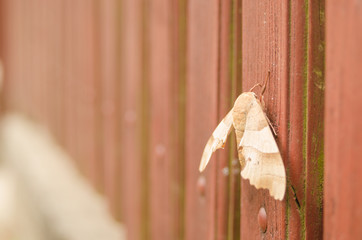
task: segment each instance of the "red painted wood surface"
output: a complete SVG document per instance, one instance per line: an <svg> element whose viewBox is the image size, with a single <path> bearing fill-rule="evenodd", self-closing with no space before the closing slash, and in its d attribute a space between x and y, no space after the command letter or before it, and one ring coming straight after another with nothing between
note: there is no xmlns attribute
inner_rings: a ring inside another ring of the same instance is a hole
<svg viewBox="0 0 362 240"><path fill-rule="evenodd" d="M179 4L175 1L161 0L148 2L148 12L146 15L146 21L147 37L146 44L148 56L147 66L149 90L149 112L150 116L149 129L149 183L148 188L149 198L148 207L149 235L150 239L177 239L181 234L182 218L174 218L181 215L180 208L182 209L183 197L180 190L183 184L182 179L184 159L177 158L181 150L176 144L178 132L180 113L181 110L177 100L183 96L179 89L184 87L180 81L178 53L178 49L180 42L174 39L179 30L179 20L177 12L180 6L172 6ZM172 17L174 13L177 17Z"/></svg>
<svg viewBox="0 0 362 240"><path fill-rule="evenodd" d="M146 127L148 117L145 113L146 106L142 105L148 102L148 99L142 100L142 97L148 97L144 94L146 79L143 73L144 67L144 51L143 39L145 36L143 29L143 6L141 0L126 0L121 3L120 10L120 27L121 31L120 54L120 95L120 122L121 126L120 133L120 157L121 165L119 174L121 175L121 191L119 192L122 205L121 208L121 218L127 227L127 238L132 240L135 239L145 239L148 234L147 203L148 199L147 192L148 180L146 172L148 166L147 162L148 156L147 146L142 144L148 142L148 135Z"/></svg>
<svg viewBox="0 0 362 240"><path fill-rule="evenodd" d="M274 126L278 134L277 142L284 161L286 164L287 150L287 128L288 106L287 102L288 88L288 70L287 66L288 46L288 6L287 1L243 1L242 9L243 23L242 29L243 33L242 38L242 73L243 91L247 91L255 84L259 82L263 82L270 70L271 77L270 83L267 87L265 94L265 99L267 114ZM286 207L285 200L281 202L271 198L267 190L258 190L250 185L248 181L242 179L241 194L241 238L285 239L286 235ZM266 233L259 230L257 220L258 212L261 207L265 207L268 221Z"/></svg>
<svg viewBox="0 0 362 240"><path fill-rule="evenodd" d="M187 71L186 94L187 98L186 103L186 146L185 165L186 169L185 182L185 239L214 239L216 236L215 221L216 223L216 187L216 161L211 161L204 173L200 174L198 169L201 153L218 120L222 120L218 117L218 36L219 2L215 0L203 0L199 1L189 1L187 7Z"/></svg>
<svg viewBox="0 0 362 240"><path fill-rule="evenodd" d="M304 216L303 213L304 209L303 200L305 197L305 178L304 174L306 169L305 156L305 129L306 125L305 121L306 111L306 102L305 104L307 77L305 73L307 66L307 43L305 39L308 35L307 28L306 14L307 2L302 1L292 1L290 6L291 12L290 41L290 46L289 87L290 91L289 96L290 111L289 120L290 123L288 136L289 140L289 160L287 164L287 172L291 186L287 188L287 195L289 203L289 222L287 230L290 239L297 239L302 238L306 235L303 229Z"/></svg>
<svg viewBox="0 0 362 240"><path fill-rule="evenodd" d="M306 151L306 173L305 219L306 231L305 235L307 239L323 239L323 196L324 162L324 111L325 71L325 29L325 5L323 0L315 1L310 0L308 4L308 56L308 63L307 74L308 78L307 87L307 100Z"/></svg>
<svg viewBox="0 0 362 240"><path fill-rule="evenodd" d="M119 153L120 123L119 125L120 118L119 114L120 110L117 106L120 98L119 93L119 72L118 68L120 63L118 57L119 52L118 43L120 31L118 27L119 4L114 0L110 1L105 1L97 4L99 9L99 45L100 57L99 61L100 77L100 88L99 90L101 97L100 107L101 115L100 123L102 127L102 133L98 142L102 149L100 159L103 163L104 169L104 186L103 186L106 197L107 196L111 211L118 219L120 216L120 201L119 197L120 179L119 172L120 168L119 159Z"/></svg>
<svg viewBox="0 0 362 240"><path fill-rule="evenodd" d="M148 34L147 46L148 50L148 77L150 89L149 90L150 136L149 151L149 184L148 186L150 195L148 204L149 224L149 234L152 239L171 239L175 238L175 225L172 217L175 211L175 196L172 190L172 185L176 184L172 176L175 176L173 166L175 163L171 160L173 156L171 141L172 111L177 110L172 108L171 97L173 93L170 85L172 77L171 32L171 1L157 0L148 3L149 11L147 15L146 26Z"/></svg>
<svg viewBox="0 0 362 240"><path fill-rule="evenodd" d="M290 205L288 210L289 220L288 234L290 238L299 238L322 239L322 233L323 158L324 87L324 1L307 2L301 1L296 1L291 3L290 53L290 65L289 76L290 88L289 147L289 167L288 165L290 183L289 192Z"/></svg>
<svg viewBox="0 0 362 240"><path fill-rule="evenodd" d="M221 1L219 7L219 16L218 51L218 101L218 105L217 113L218 119L222 119L230 110L232 107L232 74L231 68L232 62L231 55L233 51L231 34L233 30L231 27L232 15L232 1ZM232 200L229 191L232 186L230 182L230 177L236 174L239 175L239 173L233 171L231 165L233 149L231 148L235 145L229 143L228 146L227 151L221 151L216 154L214 161L216 161L216 189L215 202L216 200L215 211L215 239L227 239L229 232L233 232L233 228L229 229L229 212L235 211L235 205L240 205Z"/></svg>
<svg viewBox="0 0 362 240"><path fill-rule="evenodd" d="M326 48L326 97L325 148L325 191L324 239L360 239L362 235L361 225L362 221L362 210L361 206L362 196L362 183L361 179L362 165L360 160L362 139L361 123L362 119L362 95L358 92L362 85L361 77L362 35L360 28L362 21L362 12L361 3L357 1L327 1L326 8Z"/></svg>
<svg viewBox="0 0 362 240"><path fill-rule="evenodd" d="M286 2L288 1L265 2L243 1L243 65L243 86L245 91L257 82L262 82L269 70L271 74L271 80L265 95L267 113L277 131L279 147L283 157L289 180L286 199L282 203L274 201L265 191L256 190L243 181L242 189L241 236L245 238L252 236L258 236L268 239L298 239L306 237L312 239L318 239L322 238L323 147L323 110L324 60L324 31L323 2L308 3L300 1ZM255 222L260 207L265 207L268 220L267 231L263 234Z"/></svg>
<svg viewBox="0 0 362 240"><path fill-rule="evenodd" d="M96 188L103 191L115 216L126 225L128 239L322 239L323 186L324 84L324 1L188 0L130 0L116 1L56 0L52 1L0 0L1 22L1 57L4 61L6 78L3 98L7 109L20 111L46 126ZM278 133L277 140L287 171L288 181L285 200L281 202L273 200L265 190L257 190L241 179L235 148L235 136L230 137L225 149L216 153L204 173L198 173L199 161L207 139L242 91L247 91L256 83L264 81L270 70L271 78L265 94L267 113ZM347 89L338 80L353 78L357 72L346 71L348 65L357 67L359 49L351 29L357 29L359 8L349 0L346 9L353 14L349 22L338 22L333 15L345 17L342 6L330 5L331 12L329 38L334 47L329 49L331 86L337 86L339 90L332 90L329 98L330 130L325 133L338 135L332 126L338 125L342 113L349 117L347 101L358 102L357 94L347 95L347 90L357 89L358 85L353 81ZM326 170L326 206L331 226L347 216L361 216L352 212L343 213L343 208L350 209L337 196L341 187L353 180L358 188L356 177L348 174L360 166L350 161L354 155L348 155L343 173L338 172L337 155L341 160L335 137L327 138L327 147L332 147L331 165ZM267 229L264 234L259 228L257 218L260 207L266 208ZM356 118L341 118L348 127L358 122ZM349 36L349 52L345 52L344 35ZM338 103L339 95L345 96L346 102ZM338 236L335 231L324 236ZM351 60L342 64L344 58ZM352 203L357 204L358 196Z"/></svg>
<svg viewBox="0 0 362 240"><path fill-rule="evenodd" d="M63 42L64 62L63 69L65 90L64 97L65 112L64 115L64 133L65 131L64 147L68 150L69 154L73 157L76 163L79 163L79 157L77 139L79 129L77 127L77 111L78 101L76 100L76 96L78 83L75 79L75 72L74 74L75 64L74 53L73 35L75 32L75 28L74 24L75 18L75 11L74 7L70 1L64 1L64 20L62 23L64 30Z"/></svg>
<svg viewBox="0 0 362 240"><path fill-rule="evenodd" d="M80 152L82 164L86 174L97 187L100 188L100 176L103 172L103 167L98 156L99 152L98 143L99 137L98 133L99 129L98 119L99 113L99 98L98 85L99 79L97 62L99 58L97 51L98 50L97 43L98 29L96 28L95 3L93 2L84 0L78 2L79 6L77 13L76 13L78 20L74 23L77 24L76 41L76 50L79 53L76 55L78 66L78 74L77 78L80 84L79 94L80 110L78 113L79 117L80 138Z"/></svg>

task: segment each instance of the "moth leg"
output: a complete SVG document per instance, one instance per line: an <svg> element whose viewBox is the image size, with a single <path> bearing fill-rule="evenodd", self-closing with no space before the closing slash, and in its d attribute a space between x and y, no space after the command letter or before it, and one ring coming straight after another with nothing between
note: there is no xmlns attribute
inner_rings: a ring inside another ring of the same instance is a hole
<svg viewBox="0 0 362 240"><path fill-rule="evenodd" d="M270 120L266 115L265 113L265 115L266 119L269 125L272 130L274 135L277 136L277 134L274 127L273 126Z"/></svg>
<svg viewBox="0 0 362 240"><path fill-rule="evenodd" d="M268 82L270 79L270 71L268 71L268 74L266 78L262 87L261 93L261 97L262 97L266 89L266 85L267 87Z"/></svg>

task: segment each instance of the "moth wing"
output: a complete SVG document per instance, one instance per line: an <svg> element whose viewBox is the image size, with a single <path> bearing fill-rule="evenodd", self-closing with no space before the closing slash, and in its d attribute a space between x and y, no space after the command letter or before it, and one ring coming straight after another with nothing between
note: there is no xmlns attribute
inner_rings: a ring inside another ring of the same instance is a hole
<svg viewBox="0 0 362 240"><path fill-rule="evenodd" d="M252 104L251 108L247 114L245 126L245 131L239 144L239 148L242 148L242 154L245 160L245 167L241 172L241 176L246 179L249 179L251 184L258 188L263 188L268 189L271 196L278 200L282 200L284 198L286 186L286 178L284 165L277 145L259 100L255 99Z"/></svg>
<svg viewBox="0 0 362 240"><path fill-rule="evenodd" d="M233 120L232 115L232 109L224 118L219 124L214 131L208 141L204 149L199 168L199 171L202 172L205 168L209 161L212 155L216 150L220 148L224 148L227 138L230 133L232 129L232 125Z"/></svg>

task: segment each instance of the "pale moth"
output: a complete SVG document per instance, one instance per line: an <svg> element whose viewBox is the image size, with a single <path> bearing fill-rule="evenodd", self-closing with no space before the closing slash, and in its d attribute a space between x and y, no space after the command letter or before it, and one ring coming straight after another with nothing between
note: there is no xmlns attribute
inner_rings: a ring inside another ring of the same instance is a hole
<svg viewBox="0 0 362 240"><path fill-rule="evenodd" d="M282 159L267 118L260 101L253 91L255 85L249 92L245 92L240 95L235 102L233 107L216 128L209 139L204 149L199 169L202 173L211 158L213 152L220 148L224 148L227 138L233 128L235 129L238 152L238 156L241 166L241 175L244 179L248 179L257 189L263 188L268 189L271 196L278 200L282 200L284 198L286 186L286 179L285 170ZM265 90L267 79L262 88L261 100L263 103L262 95ZM261 86L259 83L256 86Z"/></svg>

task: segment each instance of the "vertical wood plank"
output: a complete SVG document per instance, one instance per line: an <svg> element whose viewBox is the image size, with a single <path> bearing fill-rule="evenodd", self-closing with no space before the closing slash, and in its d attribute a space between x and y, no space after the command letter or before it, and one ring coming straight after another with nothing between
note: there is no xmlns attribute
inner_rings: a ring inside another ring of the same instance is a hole
<svg viewBox="0 0 362 240"><path fill-rule="evenodd" d="M243 19L242 32L242 55L243 59L242 70L243 91L247 91L255 84L259 82L263 82L269 71L271 72L271 79L264 96L267 110L267 114L274 126L278 134L277 142L284 161L286 160L287 154L287 126L288 106L287 102L288 86L287 84L288 80L287 58L288 54L288 1L281 0L272 2L266 1L243 1L242 10ZM248 181L242 179L241 214L241 239L255 238L272 239L285 239L286 234L285 217L285 201L280 202L271 198L267 190L256 190L256 188L250 185ZM268 220L267 231L264 233L260 231L257 221L258 212L261 207L265 207Z"/></svg>
<svg viewBox="0 0 362 240"><path fill-rule="evenodd" d="M233 218L229 219L238 208L235 209L235 204L239 205L239 201L236 202L231 199L234 195L229 193L236 190L232 184L231 179L235 179L234 175L239 176L239 172L234 169L233 163L238 163L238 161L233 161L233 155L235 148L235 142L229 138L226 151L218 151L215 155L217 159L216 166L216 213L215 217L216 221L215 230L216 239L232 239L233 233ZM220 1L219 20L219 25L218 70L218 119L221 119L231 110L233 102L232 96L232 68L233 60L231 55L235 49L233 49L232 35L234 30L232 27L232 12L233 6L232 1ZM231 225L230 230L229 225Z"/></svg>
<svg viewBox="0 0 362 240"><path fill-rule="evenodd" d="M100 62L102 85L101 89L102 93L101 106L102 124L103 128L102 159L104 162L104 173L105 193L112 212L115 216L119 218L119 209L120 201L118 192L119 184L119 167L117 154L119 129L119 122L117 122L119 113L117 98L116 94L120 92L117 88L117 66L117 44L117 31L116 26L117 22L117 2L113 0L100 3L100 50L101 48Z"/></svg>
<svg viewBox="0 0 362 240"><path fill-rule="evenodd" d="M230 183L229 192L229 208L228 239L240 239L240 221L241 215L240 200L241 194L241 182L240 167L236 147L236 138L233 132L229 139L232 159L229 165L230 178L229 183ZM230 73L232 82L231 91L231 98L233 102L241 92L242 80L242 50L241 52L242 44L242 0L234 0L232 6L232 14L231 33L232 39L231 56L231 71Z"/></svg>
<svg viewBox="0 0 362 240"><path fill-rule="evenodd" d="M308 30L309 34L308 41L308 83L307 92L308 90L307 101L308 112L307 121L307 143L306 148L307 152L306 175L306 190L305 209L306 239L323 239L323 186L324 164L324 75L324 64L325 40L324 33L325 26L324 11L324 0L318 1L309 1L308 5Z"/></svg>
<svg viewBox="0 0 362 240"><path fill-rule="evenodd" d="M5 41L5 37L3 36L5 32L6 7L7 7L5 2L4 0L0 0L0 116L2 116L5 110L5 106L4 87L4 70L5 72L4 63L5 56L4 49L5 49L4 45Z"/></svg>
<svg viewBox="0 0 362 240"><path fill-rule="evenodd" d="M289 136L289 153L288 174L290 181L288 208L289 224L288 231L289 237L294 238L322 239L322 233L323 157L323 140L324 84L324 1L296 1L291 3L290 55L290 113Z"/></svg>
<svg viewBox="0 0 362 240"><path fill-rule="evenodd" d="M76 96L77 83L79 82L75 80L75 52L74 48L75 44L73 42L74 38L74 34L76 30L75 25L75 6L73 5L71 0L65 0L64 3L64 21L63 23L65 31L64 37L64 71L65 93L65 147L73 158L77 164L79 161L77 141L77 114L76 107L77 105Z"/></svg>
<svg viewBox="0 0 362 240"><path fill-rule="evenodd" d="M5 65L6 69L6 79L9 79L5 83L5 96L9 95L9 109L17 109L21 110L21 100L23 95L21 92L22 88L22 82L21 82L23 70L24 62L23 58L24 48L22 44L23 36L23 31L22 33L23 25L23 16L21 6L21 1L7 1L8 11L8 21L12 23L12 27L7 23L5 28L6 30L6 61Z"/></svg>
<svg viewBox="0 0 362 240"><path fill-rule="evenodd" d="M307 27L307 16L308 6L304 0L290 2L290 55L289 59L290 63L289 68L289 102L290 106L289 127L289 156L287 164L287 176L289 181L290 187L288 186L286 191L288 217L287 222L288 223L287 236L291 239L303 239L305 236L304 222L305 224L305 184L306 162L306 122L307 106L306 101L307 95L306 90L307 86L307 62L308 58L307 45L308 44L306 40L308 36Z"/></svg>
<svg viewBox="0 0 362 240"><path fill-rule="evenodd" d="M186 170L187 176L185 180L186 187L185 194L185 215L185 239L214 239L216 234L215 227L216 226L215 211L216 204L215 196L216 184L215 180L216 168L216 160L210 162L204 173L200 174L198 171L198 167L204 146L217 123L218 119L217 111L218 99L218 31L219 1L215 0L210 1L203 0L188 2L187 63L187 88L186 131Z"/></svg>
<svg viewBox="0 0 362 240"><path fill-rule="evenodd" d="M63 72L64 66L63 67L64 61L63 48L63 41L64 29L62 25L63 21L63 6L64 2L59 0L55 1L53 5L54 11L54 25L55 26L53 36L54 40L54 44L52 47L52 51L50 51L48 55L48 59L52 62L52 72L49 77L54 79L55 83L54 85L49 86L49 92L55 91L54 116L53 114L54 122L54 133L59 143L64 144L64 104L63 106L64 98L64 76Z"/></svg>
<svg viewBox="0 0 362 240"><path fill-rule="evenodd" d="M359 239L362 235L362 210L361 206L362 198L362 183L361 179L362 165L359 160L361 155L362 133L360 126L362 121L362 95L354 92L362 88L361 74L362 40L362 33L359 29L362 24L362 10L361 3L357 1L339 1L331 0L326 3L326 27L327 31L326 38L327 43L326 48L326 93L325 152L325 192L324 239Z"/></svg>
<svg viewBox="0 0 362 240"><path fill-rule="evenodd" d="M99 187L100 177L98 174L102 172L102 167L98 160L98 155L99 149L97 145L98 136L97 132L98 128L97 121L97 115L98 111L97 106L98 102L97 81L98 81L96 59L97 53L95 27L94 29L95 19L94 1L80 1L77 16L78 30L76 34L76 45L78 66L77 69L78 75L76 79L80 84L77 93L79 96L79 123L78 127L80 136L79 136L80 157L84 167L86 175L92 182L95 186Z"/></svg>
<svg viewBox="0 0 362 240"><path fill-rule="evenodd" d="M121 148L122 170L121 175L122 179L122 189L121 196L124 201L122 208L122 215L127 228L127 239L134 240L145 239L147 235L147 210L145 206L147 202L146 188L148 183L148 178L143 169L147 169L147 159L142 159L146 146L142 146L142 141L147 141L147 133L143 132L144 128L143 125L147 119L143 119L142 107L142 88L148 87L142 85L144 67L142 58L144 53L142 38L144 37L142 16L143 4L143 0L124 0L121 4L121 28L122 32L121 61L121 97L122 106L120 106L122 123L121 128Z"/></svg>
<svg viewBox="0 0 362 240"><path fill-rule="evenodd" d="M175 183L172 188L175 199L175 205L178 209L174 209L175 224L174 228L176 239L185 239L185 176L185 154L186 132L186 54L186 50L187 14L187 0L175 0L172 4L172 11L173 11L171 20L172 22L171 30L172 40L172 52L173 60L171 81L171 91L174 96L172 99L172 111L171 116L172 128L171 130L173 138L171 143L174 162L172 167L174 176L173 177Z"/></svg>
<svg viewBox="0 0 362 240"><path fill-rule="evenodd" d="M81 1L69 1L69 9L72 9L73 15L72 13L73 18L71 23L72 27L71 38L69 39L70 49L72 50L71 55L72 64L71 69L72 83L69 83L72 89L73 102L71 103L74 107L73 106L74 122L70 124L72 124L73 135L75 140L74 143L74 150L75 152L74 157L82 173L89 176L86 167L87 162L85 162L83 154L84 150L83 144L84 146L83 140L85 137L82 133L84 132L83 117L82 117L84 110L82 103L82 96L84 91L83 84L82 68L83 62L81 57L82 53L81 47L83 47L82 42L81 36L84 35L82 31L83 28L82 19L84 19L84 13L83 5ZM85 136L88 138L90 136Z"/></svg>
<svg viewBox="0 0 362 240"><path fill-rule="evenodd" d="M177 217L180 206L180 190L177 188L180 183L180 168L183 164L182 160L177 162L178 147L174 145L177 135L175 124L178 123L177 119L179 110L175 102L179 96L179 89L173 85L173 82L178 82L178 72L174 70L177 66L178 62L174 49L173 31L178 31L178 19L171 16L178 13L174 10L178 10L172 6L178 1L157 0L148 2L148 23L149 39L148 43L149 61L150 110L150 118L149 171L150 183L148 192L149 194L149 205L150 239L179 239L180 235L179 229L180 221Z"/></svg>

